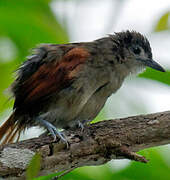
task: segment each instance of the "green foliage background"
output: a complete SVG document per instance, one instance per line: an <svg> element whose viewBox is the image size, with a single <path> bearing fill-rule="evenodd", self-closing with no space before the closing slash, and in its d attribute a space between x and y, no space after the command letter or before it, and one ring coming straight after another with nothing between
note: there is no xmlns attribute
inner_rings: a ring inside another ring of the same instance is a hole
<svg viewBox="0 0 170 180"><path fill-rule="evenodd" d="M58 19L54 15L49 5L51 1L49 0L17 0L13 1L9 0L1 0L0 3L0 114L2 118L7 109L11 109L13 101L8 101L9 95L5 94L4 91L10 85L13 80L12 72L26 59L26 56L30 54L30 49L41 43L65 43L69 42L69 37L66 29L62 27ZM105 179L110 180L110 179L123 180L141 180L145 179L154 180L170 180L170 158L163 158L168 155L168 147L162 148L154 148L139 152L151 160L148 165L134 162L130 163L127 167L119 171L116 170L108 164L97 167L85 167L77 169L60 179L79 180L92 180L96 179L101 180ZM160 73L148 68L140 77L155 80L165 84L170 85L170 76L169 72L165 73ZM27 179L39 179L44 180L51 179L55 174L37 178L35 178L38 174L40 157L37 155L32 161L27 172ZM155 26L152 32L158 32L166 30L170 32L170 25L168 24L170 12L165 12ZM7 55L2 55L4 46L5 46ZM102 113L97 119L99 120L104 118Z"/></svg>

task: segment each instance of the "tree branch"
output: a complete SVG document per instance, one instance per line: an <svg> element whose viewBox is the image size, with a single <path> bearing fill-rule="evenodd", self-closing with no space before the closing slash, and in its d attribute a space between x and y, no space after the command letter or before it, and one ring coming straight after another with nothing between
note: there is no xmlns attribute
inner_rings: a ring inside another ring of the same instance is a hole
<svg viewBox="0 0 170 180"><path fill-rule="evenodd" d="M36 152L40 153L42 156L40 176L54 172L57 172L74 169L78 167L103 164L113 159L126 158L142 162L147 162L146 158L135 153L133 153L146 148L170 143L170 111L166 112L164 112L146 115L142 115L120 119L108 120L93 124L88 125L82 133L81 129L65 131L67 137L70 144L69 148L64 144L58 140L58 142L54 142L50 136L42 136L17 143L5 145L0 147L0 175L5 177L7 179L24 179L26 168L33 156Z"/></svg>

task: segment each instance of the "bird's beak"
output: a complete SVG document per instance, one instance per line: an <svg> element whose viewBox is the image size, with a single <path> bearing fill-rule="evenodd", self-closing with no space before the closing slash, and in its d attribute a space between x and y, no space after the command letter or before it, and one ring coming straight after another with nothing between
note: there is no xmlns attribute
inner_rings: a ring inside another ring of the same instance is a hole
<svg viewBox="0 0 170 180"><path fill-rule="evenodd" d="M153 60L151 59L136 59L140 61L145 65L159 71L164 72L165 72L164 68L159 64Z"/></svg>

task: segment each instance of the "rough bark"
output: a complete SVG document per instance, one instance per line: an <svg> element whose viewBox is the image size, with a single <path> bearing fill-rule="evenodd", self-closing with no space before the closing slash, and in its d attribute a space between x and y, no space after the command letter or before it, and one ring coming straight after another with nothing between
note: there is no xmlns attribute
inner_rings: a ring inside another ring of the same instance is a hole
<svg viewBox="0 0 170 180"><path fill-rule="evenodd" d="M70 144L68 147L57 138L57 142L53 142L53 139L49 136L42 136L17 143L5 145L0 147L0 175L6 179L24 179L26 167L36 152L40 153L42 157L40 175L48 174L53 172L57 172L74 169L78 167L103 164L113 159L126 158L142 162L148 162L144 157L135 153L133 153L146 148L153 147L170 143L170 111L164 112L146 115L142 115L124 118L121 119L107 120L97 123L88 125L82 132L80 129L65 131L65 133Z"/></svg>

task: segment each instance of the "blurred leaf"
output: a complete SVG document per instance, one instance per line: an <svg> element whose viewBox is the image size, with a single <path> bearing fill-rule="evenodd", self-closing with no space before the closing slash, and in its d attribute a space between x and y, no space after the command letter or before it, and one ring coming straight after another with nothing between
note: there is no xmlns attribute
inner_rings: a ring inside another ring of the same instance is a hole
<svg viewBox="0 0 170 180"><path fill-rule="evenodd" d="M56 20L53 13L52 12L49 5L49 1L39 0L23 0L22 2L19 0L12 1L8 0L1 0L0 3L0 21L1 19L0 28L0 36L7 36L11 38L14 42L19 50L20 54L22 57L27 55L28 53L28 49L35 47L36 44L43 43L64 43L68 41L68 37L66 33L66 32Z"/></svg>
<svg viewBox="0 0 170 180"><path fill-rule="evenodd" d="M137 162L134 162L129 166L123 170L118 172L113 175L113 178L119 180L119 179L122 180L124 179L129 180L142 180L146 179L151 180L169 180L170 178L170 166L169 168L160 154L159 151L156 150L156 148L150 148L152 149L141 151L140 155L141 154L147 156L147 160L149 157L150 161L146 164Z"/></svg>
<svg viewBox="0 0 170 180"><path fill-rule="evenodd" d="M51 179L60 175L65 172L63 171L61 172L53 173L46 176L42 176L32 179L35 180L51 180Z"/></svg>
<svg viewBox="0 0 170 180"><path fill-rule="evenodd" d="M50 180L58 175L58 173L54 173L46 176L42 176L32 179L35 180Z"/></svg>
<svg viewBox="0 0 170 180"><path fill-rule="evenodd" d="M96 166L84 167L76 169L68 174L62 177L61 180L81 180L79 179L84 180L105 180L103 179L108 180L112 180L113 174L110 168L109 169L107 164L104 164L106 165Z"/></svg>
<svg viewBox="0 0 170 180"><path fill-rule="evenodd" d="M32 159L29 165L28 166L26 173L27 180L31 180L38 175L38 174L40 170L41 155L39 154L35 154Z"/></svg>
<svg viewBox="0 0 170 180"><path fill-rule="evenodd" d="M92 123L101 122L99 121L105 120L106 116L105 109L104 107L99 113L95 119L90 123Z"/></svg>
<svg viewBox="0 0 170 180"><path fill-rule="evenodd" d="M143 73L138 76L141 77L147 78L149 79L158 81L165 84L170 85L170 71L162 72L157 71L150 68L146 68L148 69Z"/></svg>
<svg viewBox="0 0 170 180"><path fill-rule="evenodd" d="M9 97L5 91L4 90L9 86L10 82L12 82L13 77L12 75L13 67L15 67L15 64L11 62L7 62L9 63L0 63L0 77L1 77L0 81L1 85L0 86L0 111L2 111L9 107L9 105L12 105L12 101L8 101Z"/></svg>
<svg viewBox="0 0 170 180"><path fill-rule="evenodd" d="M165 13L160 19L156 25L154 29L155 32L160 32L161 31L168 30L170 27L168 23L170 23L168 21L170 14L169 10L168 12Z"/></svg>

